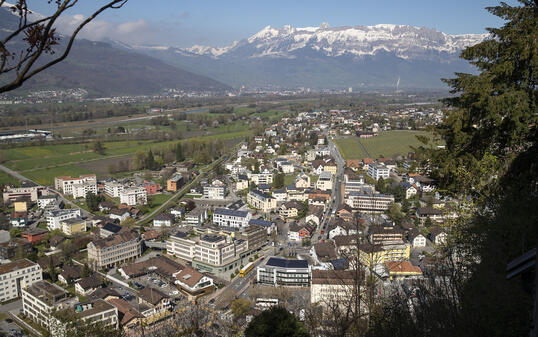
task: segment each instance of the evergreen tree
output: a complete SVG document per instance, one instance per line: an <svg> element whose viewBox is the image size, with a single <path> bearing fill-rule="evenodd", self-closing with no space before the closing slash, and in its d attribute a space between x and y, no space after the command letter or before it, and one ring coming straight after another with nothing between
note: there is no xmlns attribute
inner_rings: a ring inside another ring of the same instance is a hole
<svg viewBox="0 0 538 337"><path fill-rule="evenodd" d="M292 314L288 312L285 308L279 307L275 307L264 311L252 320L245 331L245 337L267 337L271 336L288 337L308 337L309 335L302 323Z"/></svg>
<svg viewBox="0 0 538 337"><path fill-rule="evenodd" d="M155 160L154 156L151 149L150 149L147 155L145 165L147 169L153 170L157 168L157 164Z"/></svg>
<svg viewBox="0 0 538 337"><path fill-rule="evenodd" d="M177 162L181 162L185 160L185 158L183 150L183 146L182 146L181 142L178 142L176 146L175 153Z"/></svg>

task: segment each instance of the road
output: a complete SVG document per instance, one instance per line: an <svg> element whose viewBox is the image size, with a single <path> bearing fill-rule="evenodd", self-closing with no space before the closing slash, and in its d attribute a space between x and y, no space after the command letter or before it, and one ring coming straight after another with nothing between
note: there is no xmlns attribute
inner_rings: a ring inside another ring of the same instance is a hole
<svg viewBox="0 0 538 337"><path fill-rule="evenodd" d="M2 165L0 165L0 170L1 170L10 175L20 180L25 181L23 180L31 182L37 185L40 185L29 179L23 176L19 173L8 168Z"/></svg>

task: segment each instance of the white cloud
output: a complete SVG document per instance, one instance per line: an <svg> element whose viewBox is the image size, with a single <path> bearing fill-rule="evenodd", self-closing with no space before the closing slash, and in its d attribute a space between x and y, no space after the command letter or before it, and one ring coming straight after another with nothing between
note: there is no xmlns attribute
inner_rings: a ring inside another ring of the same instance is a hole
<svg viewBox="0 0 538 337"><path fill-rule="evenodd" d="M78 35L78 38L82 38L97 41L109 39L114 40L118 40L126 43L135 44L151 43L158 35L158 30L152 26L146 21L141 19L136 21L130 21L119 23L114 23L102 20L95 19L84 27ZM70 35L76 27L86 19L82 14L59 17L57 21L57 28L59 32L66 35Z"/></svg>

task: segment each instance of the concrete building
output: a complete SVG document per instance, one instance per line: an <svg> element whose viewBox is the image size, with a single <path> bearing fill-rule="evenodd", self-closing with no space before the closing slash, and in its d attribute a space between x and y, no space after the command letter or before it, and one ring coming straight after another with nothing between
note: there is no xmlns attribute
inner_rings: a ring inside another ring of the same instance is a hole
<svg viewBox="0 0 538 337"><path fill-rule="evenodd" d="M120 193L124 190L125 186L122 184L115 181L108 181L106 182L105 183L105 192L108 196L116 198L120 197Z"/></svg>
<svg viewBox="0 0 538 337"><path fill-rule="evenodd" d="M55 312L68 308L74 305L78 302L75 297L70 297L69 293L58 285L42 280L22 289L22 295L23 313L30 319L42 327L48 330L57 322L53 316Z"/></svg>
<svg viewBox="0 0 538 337"><path fill-rule="evenodd" d="M69 219L76 218L81 218L82 214L80 209L57 209L59 210L54 210L46 212L45 217L47 222L47 226L49 230L61 229L61 222Z"/></svg>
<svg viewBox="0 0 538 337"><path fill-rule="evenodd" d="M218 208L214 210L213 219L213 223L218 226L226 227L239 228L244 228L248 226L249 222L252 217L252 213L245 211L240 211L222 208Z"/></svg>
<svg viewBox="0 0 538 337"><path fill-rule="evenodd" d="M48 196L42 196L38 197L37 204L39 209L43 209L47 207L49 205L54 204L57 200L56 195L50 195Z"/></svg>
<svg viewBox="0 0 538 337"><path fill-rule="evenodd" d="M90 192L97 194L97 180L95 174L91 174L89 175L82 175L77 178L73 178L69 176L55 177L55 189L62 192L64 194L73 196L73 198L85 198L86 194Z"/></svg>
<svg viewBox="0 0 538 337"><path fill-rule="evenodd" d="M390 169L384 165L380 164L372 163L368 165L368 169L367 174L376 181L380 179L378 178L388 179L390 175Z"/></svg>
<svg viewBox="0 0 538 337"><path fill-rule="evenodd" d="M333 186L333 175L331 172L327 171L323 171L319 176L318 180L316 183L316 188L323 191L328 191L332 190Z"/></svg>
<svg viewBox="0 0 538 337"><path fill-rule="evenodd" d="M311 303L326 306L331 306L337 303L342 303L343 306L352 298L356 298L357 294L357 290L363 284L364 276L357 272L352 270L312 270L311 291Z"/></svg>
<svg viewBox="0 0 538 337"><path fill-rule="evenodd" d="M41 186L27 186L23 187L6 187L3 194L3 198L4 202L14 201L20 198L29 198L33 202L37 202L39 195L39 191L44 188Z"/></svg>
<svg viewBox="0 0 538 337"><path fill-rule="evenodd" d="M63 233L69 236L71 236L77 233L87 232L87 224L86 220L76 217L78 218L72 218L60 221L60 229L61 227Z"/></svg>
<svg viewBox="0 0 538 337"><path fill-rule="evenodd" d="M257 267L257 282L262 285L285 286L306 287L310 286L311 269L306 260L291 260L275 257L269 257L263 265Z"/></svg>
<svg viewBox="0 0 538 337"><path fill-rule="evenodd" d="M256 185L265 184L272 184L274 177L273 173L266 169L262 172L258 173L253 173L250 178L252 182Z"/></svg>
<svg viewBox="0 0 538 337"><path fill-rule="evenodd" d="M120 202L127 205L132 206L139 205L143 205L147 204L147 190L142 187L135 187L126 189L120 192Z"/></svg>
<svg viewBox="0 0 538 337"><path fill-rule="evenodd" d="M88 262L97 268L107 268L121 263L125 261L131 260L141 256L142 250L141 244L142 242L139 234L132 230L124 230L114 235L88 243Z"/></svg>
<svg viewBox="0 0 538 337"><path fill-rule="evenodd" d="M390 205L394 202L394 197L391 195L386 195L377 193L351 192L345 199L345 203L352 208L359 211L367 213L376 213L383 212L389 209Z"/></svg>
<svg viewBox="0 0 538 337"><path fill-rule="evenodd" d="M0 265L0 302L4 302L21 296L21 290L26 287L30 286L34 283L42 280L42 269L38 264L26 259L22 259L16 261Z"/></svg>
<svg viewBox="0 0 538 337"><path fill-rule="evenodd" d="M180 174L174 174L171 178L167 180L167 190L172 192L176 192L180 189L184 182L183 176Z"/></svg>
<svg viewBox="0 0 538 337"><path fill-rule="evenodd" d="M208 212L206 208L198 207L195 208L185 215L185 219L184 223L193 226L199 226L203 224L208 218Z"/></svg>
<svg viewBox="0 0 538 337"><path fill-rule="evenodd" d="M262 211L266 214L272 210L276 209L277 206L276 199L266 193L262 192L258 190L251 190L247 196L247 203L253 207Z"/></svg>
<svg viewBox="0 0 538 337"><path fill-rule="evenodd" d="M203 187L203 198L208 199L220 200L225 199L226 193L226 185L220 181L216 180L217 181L214 181L210 184L205 184Z"/></svg>

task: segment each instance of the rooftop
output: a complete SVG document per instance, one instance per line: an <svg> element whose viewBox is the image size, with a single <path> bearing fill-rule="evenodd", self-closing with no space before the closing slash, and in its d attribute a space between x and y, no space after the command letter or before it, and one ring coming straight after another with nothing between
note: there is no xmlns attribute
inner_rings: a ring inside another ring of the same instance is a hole
<svg viewBox="0 0 538 337"><path fill-rule="evenodd" d="M21 259L6 264L0 265L0 275L21 269L30 267L35 266L37 266L37 264L27 259Z"/></svg>
<svg viewBox="0 0 538 337"><path fill-rule="evenodd" d="M250 212L244 211L240 211L223 208L217 208L216 210L215 208L214 214L230 216L241 217L247 217L249 213Z"/></svg>
<svg viewBox="0 0 538 337"><path fill-rule="evenodd" d="M308 262L305 260L292 260L284 259L276 257L271 257L267 260L266 265L269 266L284 268L290 268L294 269L303 268L305 269L308 268Z"/></svg>

